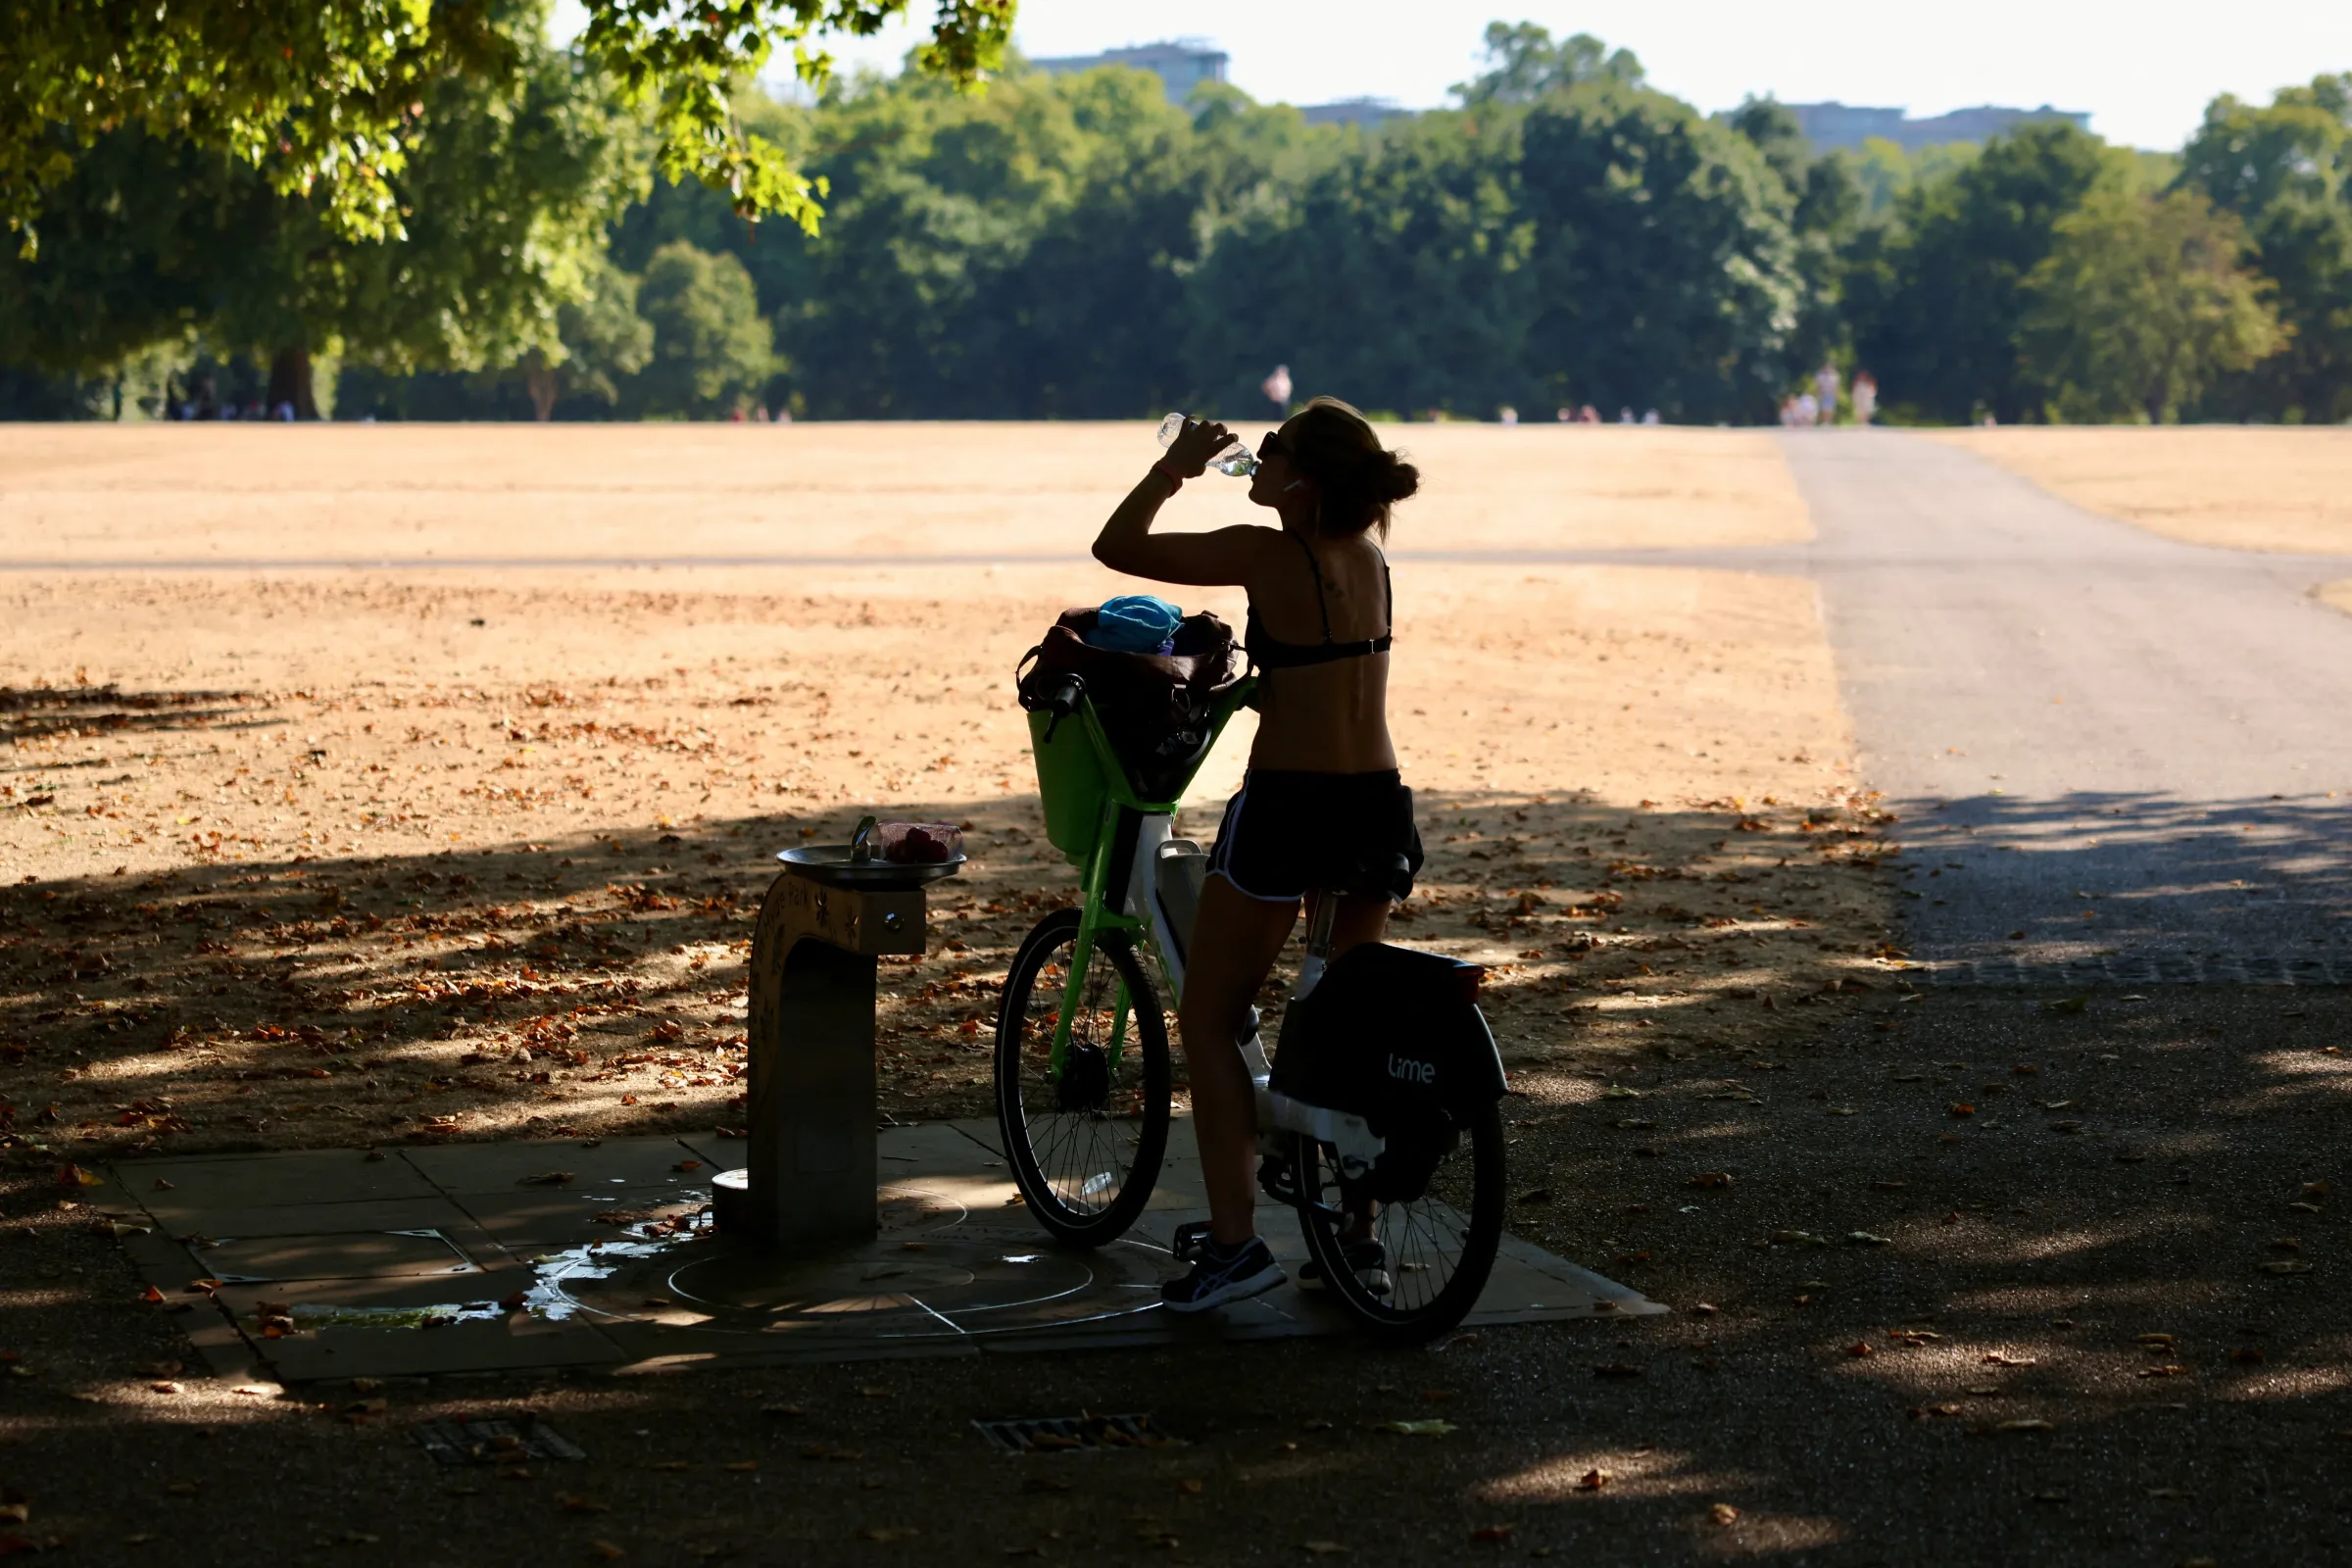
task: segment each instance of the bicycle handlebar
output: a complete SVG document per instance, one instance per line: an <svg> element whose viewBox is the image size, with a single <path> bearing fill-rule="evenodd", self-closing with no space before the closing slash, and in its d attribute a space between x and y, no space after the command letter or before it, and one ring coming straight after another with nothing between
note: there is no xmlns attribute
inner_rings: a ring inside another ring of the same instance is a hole
<svg viewBox="0 0 2352 1568"><path fill-rule="evenodd" d="M1063 678L1044 708L1051 717L1045 738L1050 743L1060 722L1076 714L1085 694L1085 685L1079 677L1074 675Z"/></svg>

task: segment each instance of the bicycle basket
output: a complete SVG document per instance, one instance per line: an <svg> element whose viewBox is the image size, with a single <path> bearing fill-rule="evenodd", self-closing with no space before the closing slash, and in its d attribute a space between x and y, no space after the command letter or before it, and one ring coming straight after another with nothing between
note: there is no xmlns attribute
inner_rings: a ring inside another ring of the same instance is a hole
<svg viewBox="0 0 2352 1568"><path fill-rule="evenodd" d="M1207 612L1184 617L1166 655L1120 653L1091 647L1084 640L1099 613L1091 608L1066 611L1023 661L1015 676L1021 706L1030 711L1034 753L1051 840L1064 854L1081 860L1091 852L1110 782L1081 723L1054 724L1042 710L1064 680L1075 675L1083 685L1131 793L1143 801L1167 801L1182 793L1214 737L1216 702L1241 678L1243 662L1229 626Z"/></svg>
<svg viewBox="0 0 2352 1568"><path fill-rule="evenodd" d="M1084 865L1101 831L1108 785L1098 754L1082 720L1075 716L1057 721L1051 712L1033 710L1028 715L1041 799L1050 842L1072 860Z"/></svg>
<svg viewBox="0 0 2352 1568"><path fill-rule="evenodd" d="M1269 1086L1294 1100L1364 1117L1390 1145L1366 1179L1368 1196L1387 1201L1411 1201L1425 1189L1431 1173L1452 1145L1464 1118L1505 1093L1505 1078L1494 1040L1463 978L1466 965L1445 956L1384 944L1361 944L1334 960L1317 987L1297 1005L1300 1015L1280 1046Z"/></svg>

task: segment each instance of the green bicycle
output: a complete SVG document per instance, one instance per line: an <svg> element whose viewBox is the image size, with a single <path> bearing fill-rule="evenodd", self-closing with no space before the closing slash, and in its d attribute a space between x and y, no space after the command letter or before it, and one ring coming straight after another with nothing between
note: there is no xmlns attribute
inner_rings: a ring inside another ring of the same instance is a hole
<svg viewBox="0 0 2352 1568"><path fill-rule="evenodd" d="M1298 1211L1309 1250L1332 1297L1382 1338L1418 1342L1456 1326L1475 1304L1499 1248L1507 1182L1499 1101L1505 1087L1498 1053L1476 1003L1478 967L1377 943L1329 959L1335 897L1315 899L1298 985L1285 1013L1274 1069L1254 1029L1243 1049L1258 1090L1262 1187ZM1146 958L1177 999L1208 858L1200 846L1172 833L1177 801L1255 683L1246 678L1219 694L1191 741L1198 751L1151 771L1163 799L1140 794L1080 677L1067 676L1027 705L1050 838L1082 871L1078 906L1050 912L1026 936L1009 969L997 1022L995 1083L999 1122L1011 1173L1030 1210L1050 1234L1070 1246L1101 1247L1124 1235L1149 1204L1166 1150L1173 1095L1167 1024ZM1386 867L1366 867L1365 887L1379 885Z"/></svg>

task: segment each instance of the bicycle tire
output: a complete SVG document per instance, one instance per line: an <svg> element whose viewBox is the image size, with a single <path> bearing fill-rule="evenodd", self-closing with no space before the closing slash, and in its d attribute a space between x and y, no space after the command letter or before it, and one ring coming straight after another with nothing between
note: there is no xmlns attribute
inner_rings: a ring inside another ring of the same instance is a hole
<svg viewBox="0 0 2352 1568"><path fill-rule="evenodd" d="M1440 1162L1424 1195L1410 1203L1382 1204L1372 1226L1386 1250L1391 1290L1384 1296L1365 1287L1343 1255L1336 1160L1329 1148L1304 1135L1294 1135L1291 1156L1299 1175L1298 1211L1307 1245L1324 1277L1328 1295L1378 1339L1400 1345L1421 1344L1457 1326L1474 1307L1490 1276L1502 1233L1507 1193L1507 1172L1499 1102L1492 1102L1458 1119L1456 1147Z"/></svg>
<svg viewBox="0 0 2352 1568"><path fill-rule="evenodd" d="M1114 1076L1102 1065L1100 1084L1068 1075L1058 1084L1046 1074L1067 956L1079 930L1079 911L1065 908L1048 915L1028 934L1009 968L998 1017L995 1077L998 1119L1007 1163L1028 1209L1054 1238L1070 1245L1099 1248L1124 1235L1150 1200L1164 1155L1170 1120L1172 1081L1166 1025L1158 1001L1125 932L1099 931L1072 1038L1074 1052L1092 1048L1104 1060L1093 1036L1107 1033L1113 979L1124 984L1130 1003L1131 1036ZM1131 1128L1132 1152L1121 1149L1123 1128Z"/></svg>

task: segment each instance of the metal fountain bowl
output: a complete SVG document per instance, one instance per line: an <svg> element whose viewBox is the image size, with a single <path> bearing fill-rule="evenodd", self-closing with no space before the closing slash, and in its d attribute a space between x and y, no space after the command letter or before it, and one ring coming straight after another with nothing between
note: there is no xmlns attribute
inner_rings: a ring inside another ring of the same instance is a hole
<svg viewBox="0 0 2352 1568"><path fill-rule="evenodd" d="M891 890L916 888L956 873L968 858L959 853L941 862L899 862L876 859L862 861L853 860L850 843L803 846L777 852L776 858L799 874L828 886Z"/></svg>

